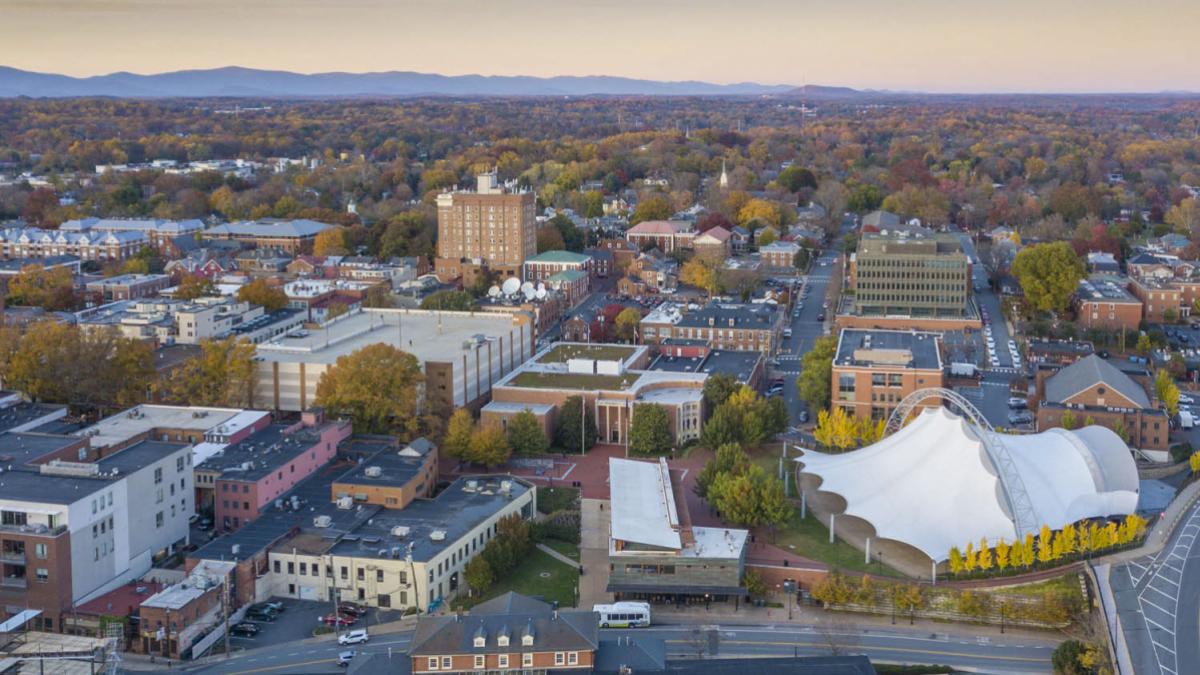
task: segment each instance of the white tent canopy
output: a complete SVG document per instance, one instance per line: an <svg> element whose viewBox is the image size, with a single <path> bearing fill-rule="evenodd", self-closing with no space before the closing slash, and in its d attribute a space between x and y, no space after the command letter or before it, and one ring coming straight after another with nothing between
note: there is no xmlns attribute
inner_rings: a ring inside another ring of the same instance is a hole
<svg viewBox="0 0 1200 675"><path fill-rule="evenodd" d="M799 460L802 472L822 478L819 490L839 495L847 501L846 514L869 522L878 537L907 543L937 561L947 559L950 548L981 539L1013 541L1019 535L1000 479L977 430L964 419L943 408L929 408L897 432L866 448L836 456L807 450ZM1129 514L1137 508L1139 483L1135 464L1127 446L1108 428L1093 426L1076 431L1053 429L1034 435L994 435L1003 443L1027 491L1037 522L1055 529L1084 518Z"/></svg>

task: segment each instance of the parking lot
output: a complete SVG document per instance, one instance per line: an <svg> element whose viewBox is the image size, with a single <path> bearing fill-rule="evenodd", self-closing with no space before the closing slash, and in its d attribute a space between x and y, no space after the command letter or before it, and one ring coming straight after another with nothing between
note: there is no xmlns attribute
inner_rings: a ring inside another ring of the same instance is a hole
<svg viewBox="0 0 1200 675"><path fill-rule="evenodd" d="M231 634L230 643L233 649L250 649L312 637L314 629L321 625L320 618L334 611L332 603L282 598L273 598L272 601L282 603L284 610L272 621L245 619L244 622L254 624L260 631L252 637ZM383 623L399 620L402 616L402 612L389 610L381 611L374 608L368 608L367 614L359 619L353 626L339 628L340 632L356 629L367 628ZM335 638L331 633L329 637L331 643Z"/></svg>

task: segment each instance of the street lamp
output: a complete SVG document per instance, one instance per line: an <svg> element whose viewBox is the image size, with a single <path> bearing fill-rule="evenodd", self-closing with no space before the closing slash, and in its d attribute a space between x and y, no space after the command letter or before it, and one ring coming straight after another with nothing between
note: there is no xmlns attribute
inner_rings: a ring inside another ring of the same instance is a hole
<svg viewBox="0 0 1200 675"><path fill-rule="evenodd" d="M795 591L796 582L791 579L786 579L784 582L784 590L787 596L788 612L788 617L789 621L793 619L792 608L792 601Z"/></svg>

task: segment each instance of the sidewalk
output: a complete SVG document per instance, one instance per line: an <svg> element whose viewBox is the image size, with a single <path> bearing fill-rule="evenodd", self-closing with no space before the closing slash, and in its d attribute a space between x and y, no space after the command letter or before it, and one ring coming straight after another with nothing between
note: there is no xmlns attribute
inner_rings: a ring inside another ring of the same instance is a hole
<svg viewBox="0 0 1200 675"><path fill-rule="evenodd" d="M980 637L1019 639L1054 646L1063 640L1061 633L1051 630L1043 631L1007 626L1002 634L999 626L977 624L953 623L916 618L910 626L908 616L897 614L894 626L890 615L829 611L813 606L792 605L792 619L788 619L788 608L771 608L742 605L735 611L733 605L728 603L712 603L707 611L703 605L687 606L679 609L666 605L652 605L653 624L684 624L691 625L718 624L722 626L753 625L768 627L811 626L830 621L848 623L865 633L891 632L918 633L975 640Z"/></svg>
<svg viewBox="0 0 1200 675"><path fill-rule="evenodd" d="M580 563L585 571L579 580L579 608L590 608L596 604L612 603L614 597L606 591L609 578L608 547L610 516L607 500L584 498L581 502L581 534Z"/></svg>
<svg viewBox="0 0 1200 675"><path fill-rule="evenodd" d="M579 567L581 563L564 555L544 544L538 543L536 545L537 549L549 555L559 561L573 567Z"/></svg>

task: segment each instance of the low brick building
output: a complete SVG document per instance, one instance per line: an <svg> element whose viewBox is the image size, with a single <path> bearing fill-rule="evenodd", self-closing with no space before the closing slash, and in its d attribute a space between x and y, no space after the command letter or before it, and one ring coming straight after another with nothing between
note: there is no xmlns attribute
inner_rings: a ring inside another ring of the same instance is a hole
<svg viewBox="0 0 1200 675"><path fill-rule="evenodd" d="M1142 318L1143 303L1126 289L1128 280L1117 277L1096 277L1080 281L1076 297L1077 320L1079 325L1085 328L1101 328L1111 330L1137 330Z"/></svg>
<svg viewBox="0 0 1200 675"><path fill-rule="evenodd" d="M1036 417L1038 430L1064 426L1064 416L1070 428L1077 428L1092 423L1111 428L1131 446L1152 450L1164 450L1168 447L1169 419L1166 412L1147 392L1146 385L1137 381L1094 353L1048 376L1040 376L1037 383L1039 404Z"/></svg>
<svg viewBox="0 0 1200 675"><path fill-rule="evenodd" d="M86 286L86 290L99 302L109 302L123 300L130 300L155 296L160 291L173 285L170 277L163 274L123 274L117 276L90 282Z"/></svg>
<svg viewBox="0 0 1200 675"><path fill-rule="evenodd" d="M832 365L832 405L858 418L885 419L906 396L917 390L944 386L944 373L936 334L904 331L882 331L847 329L840 332L838 345ZM928 405L938 405L939 401L931 400Z"/></svg>
<svg viewBox="0 0 1200 675"><path fill-rule="evenodd" d="M438 457L438 447L424 438L418 438L401 449L387 449L362 461L355 470L349 472L335 480L332 487L332 499L336 501L348 498L357 504L361 503L377 505L392 509L404 508L415 499L430 497L436 484Z"/></svg>
<svg viewBox="0 0 1200 675"><path fill-rule="evenodd" d="M657 344L667 339L675 338L704 340L714 349L743 351L756 350L768 355L772 354L777 348L785 313L769 303L752 304L712 303L699 307L673 303L663 303L643 318L640 325L643 343Z"/></svg>

